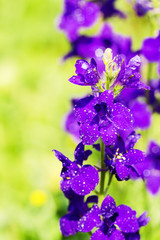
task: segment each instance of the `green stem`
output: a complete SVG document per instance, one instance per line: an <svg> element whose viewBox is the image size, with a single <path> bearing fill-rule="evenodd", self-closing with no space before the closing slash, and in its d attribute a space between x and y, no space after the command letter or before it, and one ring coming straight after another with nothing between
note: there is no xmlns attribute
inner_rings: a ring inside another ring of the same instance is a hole
<svg viewBox="0 0 160 240"><path fill-rule="evenodd" d="M105 173L107 172L103 171L105 168L104 158L105 156L105 145L100 137L101 152L101 170L102 168L100 179L100 193L98 194L103 195L104 194L104 190L105 178Z"/></svg>
<svg viewBox="0 0 160 240"><path fill-rule="evenodd" d="M106 196L107 193L112 180L113 175L110 171L109 173L109 177L106 189L105 189L104 193Z"/></svg>
<svg viewBox="0 0 160 240"><path fill-rule="evenodd" d="M148 63L148 69L147 76L147 80L150 81L152 76L152 63Z"/></svg>

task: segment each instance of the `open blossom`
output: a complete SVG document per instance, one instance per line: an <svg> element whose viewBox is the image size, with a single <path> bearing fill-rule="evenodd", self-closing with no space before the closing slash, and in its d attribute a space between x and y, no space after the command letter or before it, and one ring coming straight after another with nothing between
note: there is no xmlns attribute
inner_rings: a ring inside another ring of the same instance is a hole
<svg viewBox="0 0 160 240"><path fill-rule="evenodd" d="M87 214L84 214L80 221L79 222L79 231L83 232L87 232L91 230L95 227L99 227L98 228L92 235L90 239L91 240L114 240L116 239L121 240L130 239L124 236L129 236L131 237L135 234L139 235L139 231L140 227L144 226L148 223L150 219L146 217L146 213L143 213L138 219L136 216L136 211L133 210L129 207L125 205L121 205L117 206L113 198L109 195L107 195L107 197L103 200L100 210L97 205L97 217L95 216L95 212L91 212ZM103 219L100 225L99 220L100 214ZM90 219L94 219L94 223L93 225L93 220L90 224ZM94 207L96 206L95 204ZM118 230L117 228L118 225Z"/></svg>
<svg viewBox="0 0 160 240"><path fill-rule="evenodd" d="M143 165L144 159L144 153L141 151L137 149L133 149L134 146L140 137L140 135L133 132L127 137L125 141L122 138L118 137L116 143L112 148L106 147L106 153L105 160L106 168L109 168L113 175L114 174L115 174L118 180L127 180L136 174L137 177L142 177L140 172L139 171L139 164Z"/></svg>
<svg viewBox="0 0 160 240"><path fill-rule="evenodd" d="M114 103L113 91L107 90L102 93L100 93L98 97L90 96L83 98L76 102L74 110L75 116L77 120L80 124L80 135L82 139L83 144L87 145L91 145L97 141L100 136L103 142L107 145L112 145L115 143L117 136L119 130L125 131L133 128L133 121L132 116L130 112L126 107L119 103Z"/></svg>
<svg viewBox="0 0 160 240"><path fill-rule="evenodd" d="M145 84L144 83L140 81L141 76L139 72L139 68L141 63L141 60L139 56L137 54L135 57L131 58L128 64L126 64L126 63L121 56L119 56L118 63L115 64L117 64L117 68L121 69L120 70L116 79L113 85L114 86L118 84L122 85L122 86L131 88L146 89L150 90L150 87Z"/></svg>
<svg viewBox="0 0 160 240"><path fill-rule="evenodd" d="M70 82L75 84L84 86L88 85L89 86L93 86L97 84L100 78L100 77L97 70L97 65L94 59L92 57L90 64L85 60L77 60L75 65L76 71L75 71L77 75L76 76L72 76L69 80Z"/></svg>
<svg viewBox="0 0 160 240"><path fill-rule="evenodd" d="M89 150L84 151L84 145L81 143L79 143L75 150L75 161L73 161L73 162L66 157L60 152L56 150L54 150L55 154L59 161L61 161L63 167L61 173L62 180L61 183L61 189L67 198L70 198L70 194L72 197L72 191L77 194L83 196L90 193L92 191L93 191L99 182L99 177L98 172L93 166L89 165L84 165L82 166L84 160L86 160L91 153L91 151Z"/></svg>

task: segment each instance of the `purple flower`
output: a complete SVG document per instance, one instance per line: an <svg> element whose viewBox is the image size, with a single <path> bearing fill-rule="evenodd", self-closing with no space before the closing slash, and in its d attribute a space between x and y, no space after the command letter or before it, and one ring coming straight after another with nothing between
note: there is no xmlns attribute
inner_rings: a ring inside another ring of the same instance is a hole
<svg viewBox="0 0 160 240"><path fill-rule="evenodd" d="M101 207L98 212L98 205L97 208L97 217L95 216L95 212L91 213L88 219L87 214L83 214L83 221L81 221L81 231L84 232L88 232L86 231L91 230L95 227L97 227L96 224L90 223L88 220L90 219L94 219L97 224L100 213L103 218L103 221L101 221L101 225L99 222L99 227L92 235L90 239L91 240L114 240L116 239L121 240L125 240L125 234L129 234L131 235L137 233L139 234L139 228L147 224L149 220L150 219L146 218L146 213L142 214L138 219L136 216L136 211L133 210L129 207L125 205L120 205L117 207L115 202L113 198L111 196L107 195L107 196L103 201ZM118 226L119 230L115 227Z"/></svg>
<svg viewBox="0 0 160 240"><path fill-rule="evenodd" d="M139 163L141 166L144 161L144 153L141 151L137 149L133 149L134 146L140 137L140 135L135 133L136 132L132 132L126 139L125 142L122 138L118 137L116 143L112 148L106 147L105 152L105 164L107 169L108 167L110 171L114 174L115 174L118 180L128 180L129 178L137 176L137 177L141 177L141 172L139 172Z"/></svg>
<svg viewBox="0 0 160 240"><path fill-rule="evenodd" d="M75 71L77 75L76 76L72 76L69 80L70 82L78 85L87 86L93 86L97 84L100 78L98 73L97 70L97 65L94 59L92 57L90 64L85 60L77 60L75 65L76 71Z"/></svg>
<svg viewBox="0 0 160 240"><path fill-rule="evenodd" d="M150 87L145 84L144 83L140 81L141 76L138 70L140 66L141 62L141 60L139 56L137 54L135 57L131 58L128 64L124 61L121 56L117 56L117 59L114 59L118 62L116 64L117 66L120 70L116 79L113 85L114 86L119 85L119 84L125 87L143 89L150 89Z"/></svg>
<svg viewBox="0 0 160 240"><path fill-rule="evenodd" d="M147 189L153 194L157 194L160 188L160 146L156 143L153 141L151 141L148 147L148 152L145 161L145 166L143 170L144 178L146 182Z"/></svg>
<svg viewBox="0 0 160 240"><path fill-rule="evenodd" d="M56 150L54 150L55 154L55 155L62 163L63 169L62 167L61 175L62 179L61 184L61 189L65 195L69 200L72 196L73 192L79 195L83 196L88 194L95 189L95 188L99 182L99 177L98 172L95 168L90 165L83 165L82 167L83 161L83 160L87 160L88 157L91 153L91 151L89 150L84 151L84 145L81 143L79 143L75 150L74 157L75 155L75 161L73 162L63 155L63 154Z"/></svg>
<svg viewBox="0 0 160 240"><path fill-rule="evenodd" d="M113 98L113 93L111 90L107 90L102 93L100 93L98 97L90 96L84 98L79 100L75 105L74 111L76 119L80 124L80 134L83 144L90 145L97 141L100 136L103 142L107 145L112 145L115 143L118 131L120 130L124 131L133 129L133 121L132 116L130 112L126 107L119 103L113 103L114 99Z"/></svg>
<svg viewBox="0 0 160 240"><path fill-rule="evenodd" d="M138 16L141 17L145 15L146 15L146 14L149 10L153 9L152 2L149 0L136 0L136 2L134 6L134 8Z"/></svg>
<svg viewBox="0 0 160 240"><path fill-rule="evenodd" d="M68 213L61 218L60 221L60 229L63 235L67 237L71 235L75 235L79 230L80 222L82 221L83 217L83 215L87 214L89 215L91 211L97 214L97 210L96 212L97 207L95 207L96 205L91 208L88 207L88 203L98 203L98 197L96 196L89 196L85 202L84 200L84 196L81 196L74 193L69 201ZM97 224L99 223L97 220ZM90 223L91 225L91 220ZM96 216L97 218L97 215ZM94 223L95 225L95 222Z"/></svg>
<svg viewBox="0 0 160 240"><path fill-rule="evenodd" d="M159 32L158 36L154 38L155 37L151 37L144 40L142 46L141 52L149 62L156 62L160 60L160 32Z"/></svg>
<svg viewBox="0 0 160 240"><path fill-rule="evenodd" d="M92 2L89 2L81 0L65 0L65 3L63 15L61 16L61 20L59 25L60 29L64 30L67 36L70 41L74 41L78 36L79 30L83 27L89 27L93 25L99 16L99 9L98 5Z"/></svg>

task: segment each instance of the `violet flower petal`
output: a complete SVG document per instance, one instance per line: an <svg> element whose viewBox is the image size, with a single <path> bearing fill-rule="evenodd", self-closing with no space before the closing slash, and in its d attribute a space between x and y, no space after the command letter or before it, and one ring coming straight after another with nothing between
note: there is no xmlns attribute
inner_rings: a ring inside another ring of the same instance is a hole
<svg viewBox="0 0 160 240"><path fill-rule="evenodd" d="M114 96L113 91L109 90L107 90L102 93L101 94L99 97L99 102L102 102L107 103L107 107L112 108L113 106Z"/></svg>
<svg viewBox="0 0 160 240"><path fill-rule="evenodd" d="M85 165L83 166L82 166L80 170L79 170L77 174L74 178L71 184L71 187L73 191L79 195L86 195L93 191L99 182L99 178L98 171L93 167L89 165Z"/></svg>
<svg viewBox="0 0 160 240"><path fill-rule="evenodd" d="M81 123L90 122L96 115L97 114L94 108L94 106L96 103L97 99L92 96L88 96L84 98L83 98L76 102L74 110L74 113L77 121Z"/></svg>
<svg viewBox="0 0 160 240"><path fill-rule="evenodd" d="M115 103L112 109L112 114L111 119L113 123L116 128L124 130L128 130L133 128L133 117L131 113L130 114L130 110L120 103Z"/></svg>
<svg viewBox="0 0 160 240"><path fill-rule="evenodd" d="M107 145L114 145L116 141L117 135L117 131L115 127L111 124L106 125L108 126L100 126L100 134L103 142Z"/></svg>
<svg viewBox="0 0 160 240"><path fill-rule="evenodd" d="M123 234L118 230L116 229L109 237L108 239L111 240L125 240L125 238Z"/></svg>
<svg viewBox="0 0 160 240"><path fill-rule="evenodd" d="M90 232L94 227L98 227L101 223L100 214L100 210L98 206L96 205L95 205L84 215L83 216L78 222L78 228L77 226L78 231L83 232Z"/></svg>
<svg viewBox="0 0 160 240"><path fill-rule="evenodd" d="M105 234L104 236L104 233L100 230L99 229L95 231L92 235L90 239L91 240L108 240L108 238Z"/></svg>
<svg viewBox="0 0 160 240"><path fill-rule="evenodd" d="M115 212L116 208L116 204L113 198L109 195L107 195L107 196L103 201L101 207L101 214L105 220L105 218L107 218L112 217Z"/></svg>
<svg viewBox="0 0 160 240"><path fill-rule="evenodd" d="M67 215L63 216L60 220L60 229L62 233L62 235L63 235L67 237L71 235L75 235L77 231L77 221L75 220L71 220L69 219L69 215Z"/></svg>
<svg viewBox="0 0 160 240"><path fill-rule="evenodd" d="M128 168L123 164L121 159L119 160L118 158L116 161L116 172L118 176L120 179L121 180L127 180L129 176L130 172L130 169Z"/></svg>
<svg viewBox="0 0 160 240"><path fill-rule="evenodd" d="M122 231L125 233L130 233L135 232L139 230L139 227L138 222L136 216L136 211L134 211L129 207L125 205L120 205L117 207L117 211L119 215L118 216L115 222L115 223L120 229Z"/></svg>
<svg viewBox="0 0 160 240"><path fill-rule="evenodd" d="M84 145L91 145L97 141L100 135L99 130L99 128L97 124L94 124L92 125L88 123L82 123L84 124L80 125L80 134L82 141Z"/></svg>
<svg viewBox="0 0 160 240"><path fill-rule="evenodd" d="M142 163L144 160L144 153L141 151L137 149L129 149L127 153L123 155L124 159L123 162L126 163L124 164L129 166L132 165L139 163Z"/></svg>

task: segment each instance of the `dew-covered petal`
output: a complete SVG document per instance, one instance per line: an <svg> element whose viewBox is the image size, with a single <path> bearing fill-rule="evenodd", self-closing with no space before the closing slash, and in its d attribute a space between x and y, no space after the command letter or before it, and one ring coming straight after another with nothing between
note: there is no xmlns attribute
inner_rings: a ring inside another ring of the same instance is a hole
<svg viewBox="0 0 160 240"><path fill-rule="evenodd" d="M132 129L133 127L133 118L132 114L131 114L129 109L120 103L115 103L113 108L112 109L111 119L115 127L119 129L124 130Z"/></svg>
<svg viewBox="0 0 160 240"><path fill-rule="evenodd" d="M105 144L106 145L114 145L116 141L117 135L117 131L115 127L111 124L107 124L106 127L104 124L100 126L100 133L102 140Z"/></svg>
<svg viewBox="0 0 160 240"><path fill-rule="evenodd" d="M95 60L92 59L90 65L86 60L80 59L82 60L77 60L75 65L76 69L76 72L77 76L73 76L68 80L71 82L75 84L76 84L84 86L86 85L93 86L97 83L100 77L99 76L97 70L97 66Z"/></svg>
<svg viewBox="0 0 160 240"><path fill-rule="evenodd" d="M83 76L79 75L75 76L76 75L73 76L67 80L74 84L84 86L88 85L87 84L85 81L85 78Z"/></svg>
<svg viewBox="0 0 160 240"><path fill-rule="evenodd" d="M77 226L78 231L83 232L90 232L94 227L98 227L101 223L100 214L100 210L98 206L96 205L95 205L84 215L83 216L78 222L78 228Z"/></svg>
<svg viewBox="0 0 160 240"><path fill-rule="evenodd" d="M127 84L126 87L133 88L141 89L150 90L150 87L144 83L140 81L137 77L137 74L135 74L131 79L129 83L128 82L128 86Z"/></svg>
<svg viewBox="0 0 160 240"><path fill-rule="evenodd" d="M116 229L117 230L113 231L114 232L110 235L108 239L111 240L125 240L125 237L124 236L120 231Z"/></svg>
<svg viewBox="0 0 160 240"><path fill-rule="evenodd" d="M100 230L99 229L95 231L92 235L90 239L91 240L108 240L108 238L105 234L104 236L104 233Z"/></svg>
<svg viewBox="0 0 160 240"><path fill-rule="evenodd" d="M99 182L99 178L98 171L93 167L89 165L82 166L82 167L74 178L71 184L71 187L74 192L80 195L86 195L93 191Z"/></svg>
<svg viewBox="0 0 160 240"><path fill-rule="evenodd" d="M63 167L61 173L60 177L61 176L63 178L69 178L67 177L71 178L74 177L77 173L77 172L79 169L78 165L74 162L71 161L60 152L56 150L52 150L55 152L55 156L62 162Z"/></svg>
<svg viewBox="0 0 160 240"><path fill-rule="evenodd" d="M112 108L113 106L114 95L112 90L108 90L104 91L104 92L100 94L99 98L99 102L102 102L107 103L107 107Z"/></svg>
<svg viewBox="0 0 160 240"><path fill-rule="evenodd" d="M116 172L118 176L120 179L121 180L127 180L129 176L130 173L130 169L126 167L123 163L123 160L121 159L116 159Z"/></svg>
<svg viewBox="0 0 160 240"><path fill-rule="evenodd" d="M75 235L77 231L77 222L76 220L72 220L70 219L70 215L68 215L70 214L66 215L60 219L60 229L62 233L62 236L63 234L66 238L67 237L71 235Z"/></svg>
<svg viewBox="0 0 160 240"><path fill-rule="evenodd" d="M83 164L84 156L84 146L82 142L80 142L77 146L74 153L75 161L77 164L82 165Z"/></svg>
<svg viewBox="0 0 160 240"><path fill-rule="evenodd" d="M103 201L101 207L101 214L105 220L105 218L107 218L112 217L115 212L116 208L116 204L113 198L109 195L107 195L107 196Z"/></svg>
<svg viewBox="0 0 160 240"><path fill-rule="evenodd" d="M52 151L56 152L55 153L56 158L60 161L61 161L64 167L65 167L71 164L72 162L65 156L60 152L56 150L53 149Z"/></svg>
<svg viewBox="0 0 160 240"><path fill-rule="evenodd" d="M138 66L139 67L141 63L141 58L137 55L132 58L130 60L128 64L128 67L132 69L132 70L136 70Z"/></svg>
<svg viewBox="0 0 160 240"><path fill-rule="evenodd" d="M97 114L94 108L95 103L96 105L97 99L92 96L88 96L86 97L81 99L75 103L74 109L74 113L77 121L81 123L90 122L96 115Z"/></svg>
<svg viewBox="0 0 160 240"><path fill-rule="evenodd" d="M137 149L129 149L127 153L123 155L123 162L126 163L124 164L129 166L134 165L140 163L142 163L144 160L144 153L141 151Z"/></svg>
<svg viewBox="0 0 160 240"><path fill-rule="evenodd" d="M74 195L72 194L73 192L71 188L71 183L70 179L67 180L62 180L60 183L60 187L62 191L67 198L70 198L70 196Z"/></svg>
<svg viewBox="0 0 160 240"><path fill-rule="evenodd" d="M82 125L81 123L80 130L80 136L84 145L91 145L97 141L100 135L99 130L99 128L97 124L90 125L92 124L89 123L83 123Z"/></svg>
<svg viewBox="0 0 160 240"><path fill-rule="evenodd" d="M86 60L82 59L81 60L77 60L75 65L76 71L75 70L76 74L79 74L84 75L86 70L90 67L90 65Z"/></svg>
<svg viewBox="0 0 160 240"><path fill-rule="evenodd" d="M137 142L141 137L141 134L137 134L134 130L127 138L125 142L125 146L126 150L133 149L133 148Z"/></svg>
<svg viewBox="0 0 160 240"><path fill-rule="evenodd" d="M130 233L135 232L139 230L139 227L138 222L136 216L136 211L133 210L129 207L125 205L119 205L117 208L117 213L119 214L115 222L115 223L120 229L122 231L125 233Z"/></svg>

